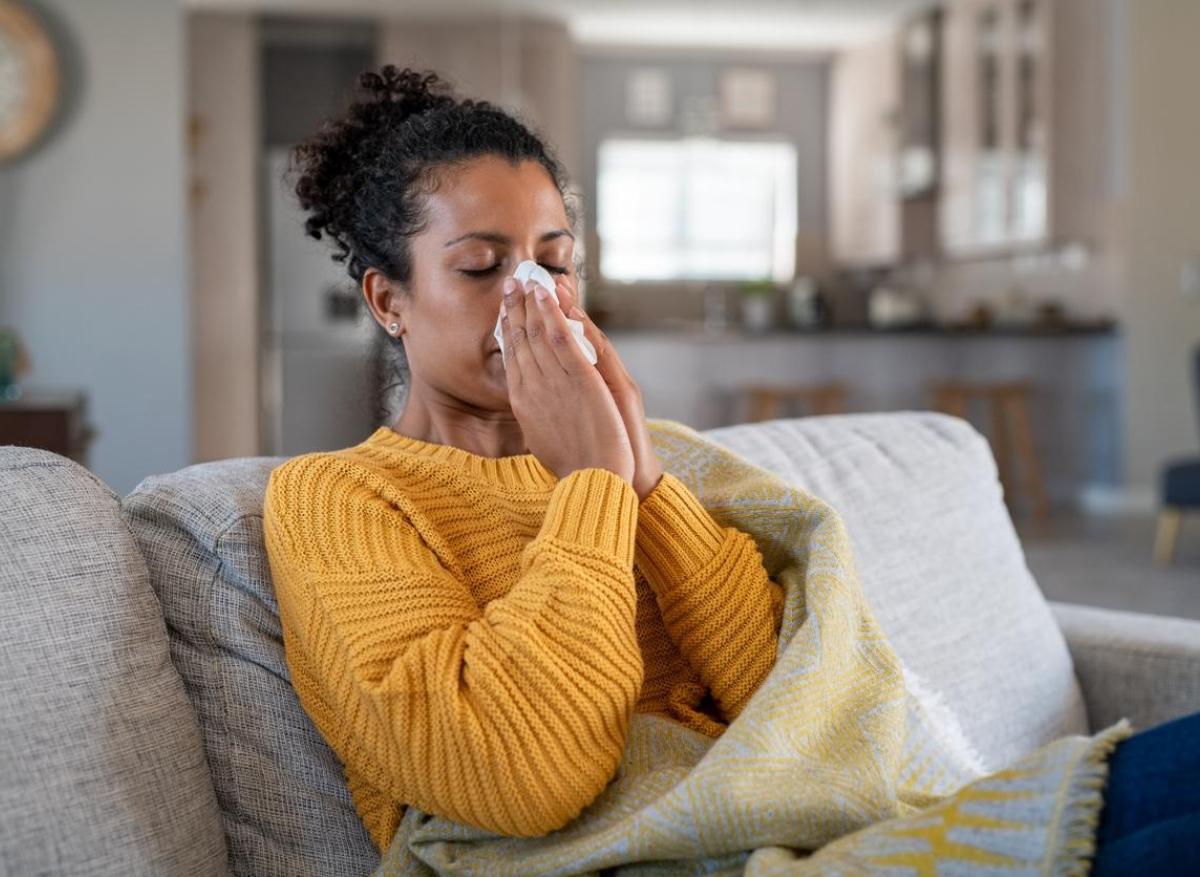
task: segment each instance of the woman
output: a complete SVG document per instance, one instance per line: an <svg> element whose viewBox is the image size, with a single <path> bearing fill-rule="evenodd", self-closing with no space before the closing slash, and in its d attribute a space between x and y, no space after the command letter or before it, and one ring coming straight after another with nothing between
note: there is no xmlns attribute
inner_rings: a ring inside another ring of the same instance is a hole
<svg viewBox="0 0 1200 877"><path fill-rule="evenodd" d="M487 103L453 98L435 76L390 67L361 77L367 95L295 152L300 197L311 236L330 235L381 328L407 361L410 381L402 415L352 448L295 457L272 472L264 506L264 528L293 686L314 724L342 760L354 804L377 848L387 849L407 805L504 835L537 837L567 825L605 789L619 765L632 712L654 713L716 738L732 721L772 669L778 642L783 589L768 576L752 537L717 522L678 478L663 470L650 441L639 390L609 342L577 303L574 225L562 169L547 147L518 121ZM1195 718L1124 743L1114 761L1097 870L1145 854L1136 841L1148 818L1159 829L1178 816L1195 830L1198 791L1182 789L1170 809L1123 804L1123 792L1156 756L1155 733L1194 741L1177 749L1176 773L1197 770ZM513 268L532 258L556 276L558 302L512 280ZM566 318L581 319L599 358L594 368L571 340ZM504 361L492 334L498 311L503 316ZM1169 801L1169 774L1153 802ZM737 624L721 619L734 605Z"/></svg>
<svg viewBox="0 0 1200 877"><path fill-rule="evenodd" d="M264 508L267 543L294 686L306 711L343 761L356 809L381 851L390 841L406 804L509 835L536 836L564 826L602 791L619 764L632 711L654 712L715 737L734 718L774 664L782 590L768 578L751 537L720 526L679 480L664 472L651 446L639 392L609 342L577 306L573 239L561 168L545 147L515 120L490 106L437 94L435 77L387 68L362 80L372 95L296 152L301 172L297 187L311 234L332 236L375 317L408 360L411 376L403 414L352 449L296 457L272 473ZM509 275L524 259L534 259L557 277L559 302L517 287ZM583 321L599 356L593 367L570 339L566 311ZM712 608L736 593L744 608L739 628L721 631ZM507 369L492 334L502 309Z"/></svg>

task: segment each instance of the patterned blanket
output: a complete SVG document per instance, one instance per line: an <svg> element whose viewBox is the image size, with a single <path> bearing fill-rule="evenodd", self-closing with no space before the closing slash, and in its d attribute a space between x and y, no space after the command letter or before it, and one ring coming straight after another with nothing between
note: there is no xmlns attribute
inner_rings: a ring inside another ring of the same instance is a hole
<svg viewBox="0 0 1200 877"><path fill-rule="evenodd" d="M446 820L410 806L373 876L450 874L501 875L846 875L865 874L942 875L987 873L1087 875L1111 752L1131 731L1124 721L1096 735L1061 738L1000 771L984 774L953 718L902 665L864 600L843 521L830 505L676 421L651 419L649 424L662 464L693 491L718 522L753 535L770 576L785 587L786 597L775 667L735 721L715 740L662 717L634 714L621 766L604 791L572 824L541 838L511 838Z"/></svg>

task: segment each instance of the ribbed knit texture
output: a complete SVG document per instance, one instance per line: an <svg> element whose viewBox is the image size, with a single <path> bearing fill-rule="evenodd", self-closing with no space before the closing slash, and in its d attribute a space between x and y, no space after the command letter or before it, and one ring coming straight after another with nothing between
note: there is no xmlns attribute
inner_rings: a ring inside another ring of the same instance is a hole
<svg viewBox="0 0 1200 877"><path fill-rule="evenodd" d="M460 822L512 836L539 836L566 825L603 791L619 767L632 712L654 713L718 737L766 677L775 661L784 590L768 577L752 537L731 527L722 527L680 480L668 472L641 504L630 483L608 470L589 467L560 479L531 454L492 458L412 438L382 426L356 447L296 456L271 472L264 503L264 536L280 612L287 661L299 701L342 762L355 806L377 848L387 849L407 805Z"/></svg>

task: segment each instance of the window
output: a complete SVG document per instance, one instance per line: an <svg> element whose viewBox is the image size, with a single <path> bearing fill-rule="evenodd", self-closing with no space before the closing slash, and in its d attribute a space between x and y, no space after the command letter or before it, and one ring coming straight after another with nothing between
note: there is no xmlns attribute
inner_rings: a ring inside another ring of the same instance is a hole
<svg viewBox="0 0 1200 877"><path fill-rule="evenodd" d="M603 142L598 150L597 231L600 238L601 275L615 281L769 279L782 283L793 280L797 215L796 150L791 143L726 141L697 137L671 141L615 139Z"/></svg>

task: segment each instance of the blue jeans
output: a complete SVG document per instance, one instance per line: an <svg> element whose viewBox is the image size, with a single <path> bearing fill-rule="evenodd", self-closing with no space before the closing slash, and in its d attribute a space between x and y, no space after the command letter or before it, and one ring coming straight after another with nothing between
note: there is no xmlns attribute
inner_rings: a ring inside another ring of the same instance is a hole
<svg viewBox="0 0 1200 877"><path fill-rule="evenodd" d="M1091 877L1115 877L1121 875L1200 875L1200 712L1142 731L1118 745L1111 758Z"/></svg>

